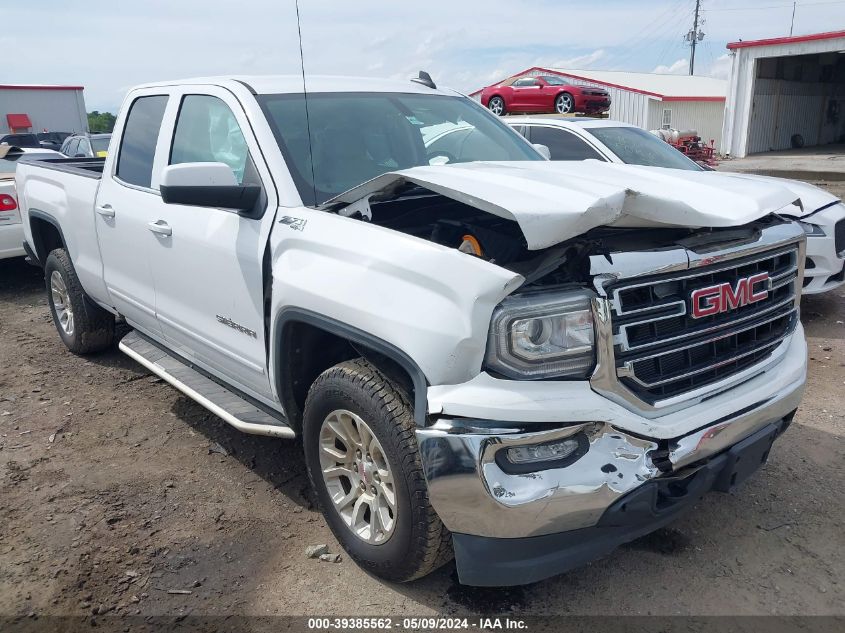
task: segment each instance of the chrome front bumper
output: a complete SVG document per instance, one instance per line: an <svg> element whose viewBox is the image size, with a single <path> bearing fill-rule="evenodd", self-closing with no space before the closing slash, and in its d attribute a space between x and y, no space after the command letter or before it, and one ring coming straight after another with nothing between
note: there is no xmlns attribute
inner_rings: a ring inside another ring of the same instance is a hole
<svg viewBox="0 0 845 633"><path fill-rule="evenodd" d="M643 439L622 431L607 422L571 422L563 426L552 423L513 423L455 418L442 418L432 426L416 431L431 502L443 522L452 532L485 537L515 538L545 535L594 526L608 507L621 498L651 480L709 458L724 451L772 422L789 417L799 404L804 386L803 378L786 386L766 400L745 408L684 436L668 440ZM520 474L505 472L496 460L496 454L513 446L542 443L578 434L586 435L589 446L582 456L567 466Z"/></svg>

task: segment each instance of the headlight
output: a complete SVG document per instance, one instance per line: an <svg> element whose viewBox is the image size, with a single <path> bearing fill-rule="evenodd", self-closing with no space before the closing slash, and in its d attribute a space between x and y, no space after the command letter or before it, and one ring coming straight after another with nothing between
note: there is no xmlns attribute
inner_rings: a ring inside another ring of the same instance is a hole
<svg viewBox="0 0 845 633"><path fill-rule="evenodd" d="M798 223L802 228L807 236L820 237L824 237L826 234L820 226L813 224L799 221Z"/></svg>
<svg viewBox="0 0 845 633"><path fill-rule="evenodd" d="M511 378L522 379L537 379L562 376L584 378L591 372L595 364L594 333L590 294L580 291L554 294L539 294L511 297L504 300L494 312L489 333L486 356L486 367Z"/></svg>

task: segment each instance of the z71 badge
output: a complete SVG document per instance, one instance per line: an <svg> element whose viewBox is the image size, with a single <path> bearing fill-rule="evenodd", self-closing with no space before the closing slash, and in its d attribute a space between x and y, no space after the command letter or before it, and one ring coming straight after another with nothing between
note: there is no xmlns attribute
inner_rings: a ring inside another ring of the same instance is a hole
<svg viewBox="0 0 845 633"><path fill-rule="evenodd" d="M288 226L294 230L303 231L306 224L308 221L302 218L297 218L289 216L283 216L279 221L279 223L284 224Z"/></svg>

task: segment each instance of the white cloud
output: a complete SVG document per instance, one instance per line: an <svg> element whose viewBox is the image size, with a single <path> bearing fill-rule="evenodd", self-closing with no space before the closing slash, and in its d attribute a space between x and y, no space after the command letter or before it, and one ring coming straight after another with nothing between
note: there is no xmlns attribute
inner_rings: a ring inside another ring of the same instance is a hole
<svg viewBox="0 0 845 633"><path fill-rule="evenodd" d="M606 51L603 49L597 49L591 53L557 60L550 65L555 68L576 69L587 69L592 67L598 62L602 60L606 57Z"/></svg>
<svg viewBox="0 0 845 633"><path fill-rule="evenodd" d="M651 72L659 74L687 74L689 70L689 62L685 59L678 59L669 66L661 65L656 66Z"/></svg>
<svg viewBox="0 0 845 633"><path fill-rule="evenodd" d="M723 79L727 79L730 75L732 64L732 56L729 54L725 54L715 59L707 71L707 75L716 78Z"/></svg>

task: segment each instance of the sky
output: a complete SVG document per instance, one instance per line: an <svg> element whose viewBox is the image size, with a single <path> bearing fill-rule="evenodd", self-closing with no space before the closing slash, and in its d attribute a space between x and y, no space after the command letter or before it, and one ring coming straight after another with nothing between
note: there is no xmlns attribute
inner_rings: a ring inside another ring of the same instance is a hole
<svg viewBox="0 0 845 633"><path fill-rule="evenodd" d="M687 74L689 50L682 37L692 28L695 0L508 0L425 0L415 3L380 0L300 0L300 21L305 74L353 75L407 79L424 68L439 83L468 93L531 66ZM301 73L295 1L287 0L0 0L4 24L28 24L31 28L4 29L0 39L1 50L18 52L0 73L0 83L35 83L84 85L87 109L116 112L128 88L140 83L185 77L230 74ZM792 0L701 0L704 38L697 49L695 74L726 78L731 70L726 42L789 35L793 7ZM797 0L793 30L796 35L845 28L845 0Z"/></svg>

